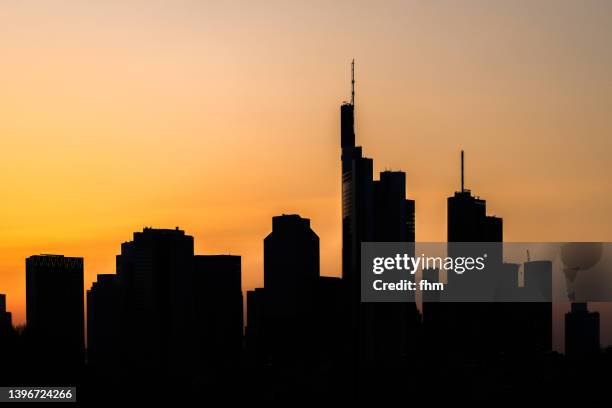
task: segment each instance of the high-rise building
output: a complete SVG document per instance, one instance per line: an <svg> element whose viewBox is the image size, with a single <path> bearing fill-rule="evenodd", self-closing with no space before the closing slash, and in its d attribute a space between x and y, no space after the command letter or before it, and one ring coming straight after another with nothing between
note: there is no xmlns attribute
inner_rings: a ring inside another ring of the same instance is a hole
<svg viewBox="0 0 612 408"><path fill-rule="evenodd" d="M399 171L385 171L380 173L380 179L373 182L374 190L374 214L375 218L374 227L374 241L383 242L414 242L415 236L415 225L414 200L406 200L406 173Z"/></svg>
<svg viewBox="0 0 612 408"><path fill-rule="evenodd" d="M460 351L471 357L487 353L499 347L500 314L506 313L504 306L478 302L477 296L485 298L495 290L496 280L503 276L503 222L501 218L486 215L486 201L478 197L472 195L471 191L465 188L464 179L464 154L462 150L461 155L461 189L447 200L447 238L448 244L447 255L452 258L463 257L476 257L483 256L482 250L487 254L487 274L466 273L458 274L451 271L447 272L447 286L444 294L450 299L463 300L459 303L451 302L444 304L445 328L448 336L461 333L453 345L454 351ZM477 245L464 245L456 243L474 243Z"/></svg>
<svg viewBox="0 0 612 408"><path fill-rule="evenodd" d="M341 138L342 224L343 237L342 246L342 278L348 289L351 302L359 303L360 278L361 242L373 241L374 235L374 226L373 163L372 159L363 157L362 148L355 145L355 120L354 63L353 61L351 84L352 89L350 102L346 102L341 105Z"/></svg>
<svg viewBox="0 0 612 408"><path fill-rule="evenodd" d="M571 311L565 314L565 354L569 357L583 357L596 354L600 351L600 320L598 312L590 312L587 307L587 303L578 303L576 302L571 304Z"/></svg>
<svg viewBox="0 0 612 408"><path fill-rule="evenodd" d="M310 220L302 218L298 215L283 215L273 217L272 224L272 231L264 240L264 286L270 297L273 307L284 313L299 313L311 310L314 291L320 274L319 245L319 238L310 227Z"/></svg>
<svg viewBox="0 0 612 408"><path fill-rule="evenodd" d="M210 369L215 371L236 368L240 361L242 349L243 321L243 303L241 281L241 257L229 255L195 255L193 285L195 316L196 353L199 365L202 370Z"/></svg>
<svg viewBox="0 0 612 408"><path fill-rule="evenodd" d="M315 329L315 306L317 286L320 274L319 245L319 237L310 227L310 220L296 215L273 216L272 231L264 240L264 279L267 338L271 345L271 351L274 359L285 361L306 355L313 352L313 337ZM296 355L295 350L301 350Z"/></svg>
<svg viewBox="0 0 612 408"><path fill-rule="evenodd" d="M180 229L160 229L146 228L141 232L134 233L133 241L122 243L121 254L117 256L117 274L124 287L125 301L124 318L127 323L123 326L124 348L122 352L123 363L129 368L144 372L183 373L193 368L194 358L194 326L193 280L194 243L193 238Z"/></svg>
<svg viewBox="0 0 612 408"><path fill-rule="evenodd" d="M56 368L55 363L61 364L56 367L75 367L84 363L84 319L83 258L73 257L67 257L60 255L35 255L26 259L26 311L27 331L32 340L34 347L35 361L50 368Z"/></svg>
<svg viewBox="0 0 612 408"><path fill-rule="evenodd" d="M340 278L320 277L319 238L310 226L310 221L297 215L273 216L272 231L264 240L264 288L258 288L247 293L247 325L246 334L248 354L252 362L276 365L313 364L318 360L328 364L332 360L338 360L344 345L340 338L344 335L343 305L343 286Z"/></svg>
<svg viewBox="0 0 612 408"><path fill-rule="evenodd" d="M342 278L346 289L352 336L352 346L359 359L374 361L399 361L402 355L406 355L410 346L408 340L416 338L415 331L419 319L416 304L364 304L360 303L361 246L365 242L415 242L415 208L414 201L406 199L406 174L399 171L386 171L381 173L378 181L373 178L373 160L363 156L362 148L355 145L355 109L354 66L353 62L351 73L351 100L342 104L340 117L341 125L342 193Z"/></svg>
<svg viewBox="0 0 612 408"><path fill-rule="evenodd" d="M114 274L100 274L87 292L87 348L88 364L99 372L110 374L116 374L120 366L122 346L121 330L124 323L123 317L124 297L123 289L120 278Z"/></svg>

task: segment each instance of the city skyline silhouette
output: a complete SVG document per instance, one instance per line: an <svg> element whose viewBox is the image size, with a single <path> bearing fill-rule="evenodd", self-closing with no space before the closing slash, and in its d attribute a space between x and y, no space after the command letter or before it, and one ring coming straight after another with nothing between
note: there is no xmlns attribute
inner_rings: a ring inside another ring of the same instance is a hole
<svg viewBox="0 0 612 408"><path fill-rule="evenodd" d="M384 8L375 4L278 7L271 5L158 5L157 9L137 0L117 5L94 3L80 5L69 2L63 6L7 5L0 19L7 32L2 43L5 54L1 132L4 142L1 170L3 227L0 231L0 293L9 293L8 302L15 321L25 321L25 283L22 277L24 259L32 254L59 253L86 258L85 281L89 287L97 274L112 273L117 245L143 226L181 227L198 238L199 252L241 254L246 288L258 287L264 280L260 238L268 232L268 218L286 212L310 218L321 240L322 274L340 276L341 229L338 222L337 102L350 98L349 73L345 65L354 56L359 63L357 125L361 142L376 160L374 172L401 169L408 174L410 196L417 201L417 241L445 241L446 230L444 197L458 186L458 151L463 148L468 153L466 178L471 188L488 199L491 214L504 215L507 241L611 241L612 221L607 212L610 139L608 69L612 57L604 39L610 37L607 21L611 6L600 2L567 3L543 2L540 7L477 2L463 5L391 4Z"/></svg>
<svg viewBox="0 0 612 408"><path fill-rule="evenodd" d="M514 404L533 394L538 402L604 402L612 364L612 303L581 300L578 274L612 239L612 220L610 88L612 3L542 0L534 4L475 1L360 3L205 2L153 3L141 0L83 3L71 0L60 4L8 3L1 12L3 63L0 133L4 141L0 161L0 362L0 386L73 384L81 401L101 399L137 401L151 387L165 400L184 390L181 400L205 395L241 402L264 401L405 403L405 396L380 390L418 391L448 404L459 401ZM419 292L402 301L379 302L361 285L369 279L361 264L386 241L414 251L418 244L436 243L454 257L474 256L466 241L486 245L493 276L453 275L450 270L424 269L421 276L448 286L442 295ZM554 257L524 250L505 259L513 243L557 243ZM473 288L483 288L505 301L456 300ZM608 271L599 266L586 287L605 293ZM567 291L558 302L559 267ZM554 298L553 302L532 301L533 294Z"/></svg>
<svg viewBox="0 0 612 408"><path fill-rule="evenodd" d="M559 375L554 366L586 368L592 372L582 380L593 386L592 376L606 369L612 355L611 348L601 343L601 328L610 326L583 301L574 301L574 288L567 288L572 310L564 315L566 356L555 353L552 297L548 302L460 302L432 303L426 295L420 308L414 296L400 303L364 302L363 297L364 243L415 244L417 204L406 187L410 180L404 171L383 171L375 178L373 162L358 140L355 124L355 61L351 63L351 99L340 106L339 140L341 148L342 253L342 277L329 277L321 274L320 241L308 218L286 213L272 217L272 231L263 239L264 279L262 287L244 290L241 256L225 254L197 255L193 237L178 227L171 229L146 227L121 244L114 274L100 274L89 289L84 283L84 258L50 254L32 255L26 259L26 325L13 328L4 293L0 298L0 350L8 368L0 379L11 382L76 382L88 402L104 386L114 390L104 398L140 398L143 388L155 384L187 387L187 399L205 389L214 398L222 398L250 372L260 376L248 385L264 402L292 399L309 388L313 393L308 398L395 402L403 400L392 394L380 397L383 385L422 380L415 366L429 374L444 366L440 381L482 363L494 374L518 369L553 379ZM505 221L487 212L487 201L466 188L464 150L460 155L460 188L447 198L447 256L469 257L476 248L457 244L488 243L488 262L493 265L485 276L495 288L498 279L511 293L519 290L519 265L505 263L503 248ZM521 399L521 381L509 380L483 388L484 394L471 392L468 377L451 385L454 393L469 401L489 400L506 387L513 389L512 399ZM526 253L524 289L552 291L552 262L532 261ZM599 261L600 253L587 243L562 250L566 271ZM447 294L457 294L484 279L482 275L451 275L447 279ZM313 372L338 382L337 386L310 383ZM533 391L538 399L549 396L546 385ZM426 272L436 282L440 277L436 269ZM590 397L599 400L599 392Z"/></svg>
<svg viewBox="0 0 612 408"><path fill-rule="evenodd" d="M350 101L343 103L341 111L341 141L342 153L344 150L345 144L350 145L349 149L353 149L355 145L357 122L359 116L355 114L355 63L354 59L351 65L350 92ZM410 185L417 182L413 178L401 171L390 171L386 169L380 172L380 176L374 177L374 169L378 167L375 160L371 163L367 165L367 160L372 160L366 158L366 172L372 173L371 178L380 180L374 180L377 187L380 183L381 189L387 189L391 193L394 189L403 196L413 197L413 191L409 190ZM563 323L564 315L569 309L569 305L558 304L553 308L554 312L553 327L554 332L553 339L553 348L560 351L563 351ZM408 218L412 224L407 237L401 238L403 235L397 233L386 233L389 241L393 241L405 239L413 241L419 236L414 232L417 232L422 228L422 224L418 222L418 217L419 211L415 211L415 205L414 200L406 200L411 209L411 214ZM455 176L459 181L459 192L455 194L455 200L458 194L463 194L466 183L471 186L474 179L479 180L479 175L474 173L471 168L471 161L467 166L467 177L465 176L466 170L464 163L464 151L461 150L460 168L459 177ZM15 325L21 325L25 323L25 306L20 305L17 307L9 308L12 314L12 318ZM254 271L244 271L243 267L244 274L242 280L247 283L243 285L243 292L246 297L246 291L261 286L261 284L249 282L249 277L252 277ZM612 344L612 329L608 330L606 325L603 325L602 335L603 345ZM594 305L594 308L609 318L612 316L612 309L604 305L601 309ZM321 275L333 277L345 274L345 272L326 269ZM20 291L5 291L9 293L9 300L14 302L13 297L20 298ZM469 236L459 239L462 241L485 241L488 239L473 239L479 236L475 235L470 238ZM215 247L216 243L212 240L207 242L204 248L204 252L210 252L209 246ZM85 281L88 289L95 281L95 277L90 278ZM357 241L368 240L366 241L376 240L375 235L371 235ZM360 152L362 148L358 146L358 155L367 154ZM377 221L377 225L384 225L384 220ZM493 220L502 220L492 216L486 218ZM347 243L342 247L347 248L354 244ZM351 128L346 128L345 123L351 123ZM385 212L393 211L393 207L389 207ZM113 273L115 271L104 271L103 274ZM471 194L469 189L465 189L465 194ZM455 173L457 173L458 164L455 164ZM354 153L346 153L346 157L350 156ZM222 249L221 253L229 253L232 251L223 251ZM415 219L419 227L415 228ZM447 227L450 235L451 226ZM450 191L454 189L454 186L450 186ZM346 266L349 262L341 262ZM500 236L495 240L501 240L501 234ZM86 275L91 273L86 269ZM299 210L295 213L303 214ZM242 254L236 253L235 255L243 256ZM341 164L344 170L345 164ZM393 181L396 177L401 178ZM78 256L81 254L73 254L72 255ZM449 235L449 240L453 239ZM87 281L91 279L91 284ZM62 253L61 248L58 252ZM439 241L444 241L447 239L443 239ZM468 230L464 228L460 230ZM376 234L373 230L372 234ZM322 247L326 247L323 243ZM393 224L390 224L393 229ZM344 158L345 153L342 154ZM339 259L342 257L335 257Z"/></svg>

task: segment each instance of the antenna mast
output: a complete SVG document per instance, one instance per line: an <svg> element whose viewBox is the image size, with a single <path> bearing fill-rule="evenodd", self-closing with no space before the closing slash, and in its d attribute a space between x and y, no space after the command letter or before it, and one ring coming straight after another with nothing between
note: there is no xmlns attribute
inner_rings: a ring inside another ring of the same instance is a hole
<svg viewBox="0 0 612 408"><path fill-rule="evenodd" d="M353 58L351 65L351 104L354 108L355 100L355 82L354 67L355 63Z"/></svg>
<svg viewBox="0 0 612 408"><path fill-rule="evenodd" d="M464 152L465 151L461 150L461 192L463 192L465 191L464 186Z"/></svg>

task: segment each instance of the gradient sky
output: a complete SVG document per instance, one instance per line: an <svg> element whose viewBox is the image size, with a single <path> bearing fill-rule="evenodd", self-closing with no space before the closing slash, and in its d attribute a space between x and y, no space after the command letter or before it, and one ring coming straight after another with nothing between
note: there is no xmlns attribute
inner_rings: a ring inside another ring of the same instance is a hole
<svg viewBox="0 0 612 408"><path fill-rule="evenodd" d="M8 305L17 323L24 322L25 257L35 253L58 253L85 258L87 288L97 273L114 272L114 257L133 232L145 226L181 228L195 237L197 252L242 254L245 290L263 283L263 238L271 229L271 216L293 212L309 218L321 239L322 274L340 274L340 183L339 102L349 98L349 61L357 59L356 140L375 161L375 170L401 169L407 172L409 197L416 199L418 241L445 240L446 197L459 187L459 149L466 149L466 185L488 201L489 212L504 217L506 241L612 240L612 160L612 75L612 1L442 1L422 2L302 1L100 1L96 2L0 0L0 293L8 293Z"/></svg>

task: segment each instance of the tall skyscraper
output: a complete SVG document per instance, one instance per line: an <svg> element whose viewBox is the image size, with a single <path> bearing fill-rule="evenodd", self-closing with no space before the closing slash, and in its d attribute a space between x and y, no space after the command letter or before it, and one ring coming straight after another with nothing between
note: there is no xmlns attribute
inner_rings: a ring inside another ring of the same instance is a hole
<svg viewBox="0 0 612 408"><path fill-rule="evenodd" d="M503 253L502 249L503 233L503 219L486 215L486 201L478 197L472 195L471 191L465 188L464 177L464 151L461 155L461 189L447 199L447 226L448 256L455 258L460 257L475 257L482 256L483 247L487 254L487 274L465 273L461 275L448 270L447 280L448 284L445 294L453 298L461 298L465 302L447 303L443 306L445 319L444 326L448 336L462 333L453 344L454 351L464 352L466 356L475 357L487 353L499 345L498 332L500 315L495 316L504 312L505 307L485 303L469 302L472 296L485 295L494 290L495 274L500 274L503 268ZM464 246L455 243L498 243L485 246L479 245Z"/></svg>
<svg viewBox="0 0 612 408"><path fill-rule="evenodd" d="M374 227L373 213L374 209L373 182L373 160L362 156L362 148L355 145L355 135L354 62L352 62L351 102L346 102L341 105L341 127L342 195L342 229L343 233L342 250L342 277L348 288L351 302L359 302L360 285L360 276L361 242L373 241L374 235L373 225Z"/></svg>
<svg viewBox="0 0 612 408"><path fill-rule="evenodd" d="M353 61L351 67L351 100L341 105L340 116L342 175L342 278L346 289L353 343L352 347L358 358L375 362L386 361L398 361L407 354L411 345L408 339L414 339L419 317L415 304L362 304L360 284L361 264L361 244L365 242L415 242L415 208L414 201L406 199L406 174L398 171L386 171L381 173L378 181L373 178L373 160L363 156L362 148L355 145L355 82Z"/></svg>
<svg viewBox="0 0 612 408"><path fill-rule="evenodd" d="M33 342L35 348L36 360L41 364L47 364L47 368L54 369L58 367L75 367L84 363L84 317L83 258L73 257L66 257L62 255L35 255L26 259L26 309L27 331Z"/></svg>
<svg viewBox="0 0 612 408"><path fill-rule="evenodd" d="M177 229L160 229L146 228L141 232L135 232L133 241L122 243L121 254L117 256L117 274L124 286L125 295L124 330L124 349L122 353L123 363L132 369L143 372L184 373L193 368L194 348L193 333L194 329L193 278L194 244L193 237L186 235L184 231Z"/></svg>
<svg viewBox="0 0 612 408"><path fill-rule="evenodd" d="M242 350L243 320L243 304L241 278L241 257L229 255L195 255L193 286L195 317L196 352L200 369L217 371L237 368L240 361Z"/></svg>

